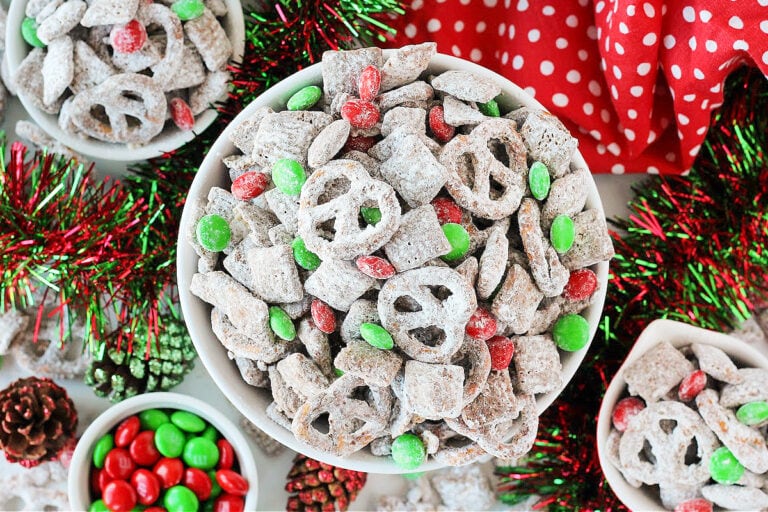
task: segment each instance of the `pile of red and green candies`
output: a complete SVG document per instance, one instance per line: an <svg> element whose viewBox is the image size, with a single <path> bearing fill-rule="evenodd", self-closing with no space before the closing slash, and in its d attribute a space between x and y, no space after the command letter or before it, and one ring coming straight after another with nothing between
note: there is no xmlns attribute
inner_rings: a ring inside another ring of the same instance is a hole
<svg viewBox="0 0 768 512"><path fill-rule="evenodd" d="M243 512L249 486L247 480L238 472L233 447L214 427L193 413L180 410L149 409L125 419L111 432L100 438L94 446L90 479L94 499L88 512L123 512L141 510L148 512L185 512L194 511Z"/></svg>

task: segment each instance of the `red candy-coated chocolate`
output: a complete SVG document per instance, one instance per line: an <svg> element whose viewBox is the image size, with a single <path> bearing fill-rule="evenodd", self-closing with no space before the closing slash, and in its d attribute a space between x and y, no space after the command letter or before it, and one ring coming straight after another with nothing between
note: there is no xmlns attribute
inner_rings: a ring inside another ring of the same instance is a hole
<svg viewBox="0 0 768 512"><path fill-rule="evenodd" d="M370 129L379 121L380 115L378 108L371 102L357 99L353 99L346 102L341 108L341 116L350 123L352 127L363 129Z"/></svg>
<svg viewBox="0 0 768 512"><path fill-rule="evenodd" d="M462 219L462 210L452 199L445 197L439 197L434 199L431 203L436 213L440 224L453 223L460 224Z"/></svg>
<svg viewBox="0 0 768 512"><path fill-rule="evenodd" d="M144 509L144 512L167 512L165 508L160 506L154 506Z"/></svg>
<svg viewBox="0 0 768 512"><path fill-rule="evenodd" d="M497 322L494 316L487 310L479 307L475 311L467 323L465 330L467 335L473 338L485 341L488 340L495 335L497 328Z"/></svg>
<svg viewBox="0 0 768 512"><path fill-rule="evenodd" d="M713 504L707 500L703 498L694 498L696 499L687 500L678 504L674 509L674 512L713 512Z"/></svg>
<svg viewBox="0 0 768 512"><path fill-rule="evenodd" d="M344 146L341 152L342 154L351 151L358 151L366 153L378 142L377 138L372 136L350 136Z"/></svg>
<svg viewBox="0 0 768 512"><path fill-rule="evenodd" d="M372 101L378 94L381 81L381 72L374 66L370 65L362 71L358 81L358 90L360 99L366 101Z"/></svg>
<svg viewBox="0 0 768 512"><path fill-rule="evenodd" d="M183 484L185 486L192 490L196 497L201 501L207 500L210 496L212 491L213 485L211 480L207 473L197 468L187 468L184 473Z"/></svg>
<svg viewBox="0 0 768 512"><path fill-rule="evenodd" d="M370 255L357 258L356 263L359 270L366 275L378 279L387 279L395 275L396 271L392 264L385 259L380 257Z"/></svg>
<svg viewBox="0 0 768 512"><path fill-rule="evenodd" d="M246 496L249 486L247 480L238 473L234 471L226 469L216 471L216 480L224 491L224 492L238 496Z"/></svg>
<svg viewBox="0 0 768 512"><path fill-rule="evenodd" d="M146 469L137 469L131 476L130 482L136 493L138 502L142 505L150 505L156 502L160 495L161 491L161 485L157 475Z"/></svg>
<svg viewBox="0 0 768 512"><path fill-rule="evenodd" d="M93 468L90 474L90 484L92 492L99 493L103 490L100 484L100 480L102 473L104 473L103 469Z"/></svg>
<svg viewBox="0 0 768 512"><path fill-rule="evenodd" d="M231 185L231 192L235 198L246 201L257 197L263 193L269 183L270 177L264 173L253 171L249 171L236 178Z"/></svg>
<svg viewBox="0 0 768 512"><path fill-rule="evenodd" d="M104 489L108 483L115 479L109 475L106 471L102 469L99 474L97 483L99 492L103 492Z"/></svg>
<svg viewBox="0 0 768 512"><path fill-rule="evenodd" d="M514 344L512 340L504 336L494 336L486 341L491 357L491 369L500 371L508 368L514 354Z"/></svg>
<svg viewBox="0 0 768 512"><path fill-rule="evenodd" d="M214 503L214 512L243 512L244 508L244 501L242 497L226 493L217 498Z"/></svg>
<svg viewBox="0 0 768 512"><path fill-rule="evenodd" d="M191 108L188 103L181 98L177 97L170 100L169 105L172 119L178 128L184 131L189 131L194 128L195 120Z"/></svg>
<svg viewBox="0 0 768 512"><path fill-rule="evenodd" d="M163 489L167 489L181 482L184 472L184 464L180 459L174 458L161 458L153 468L153 472L159 479Z"/></svg>
<svg viewBox="0 0 768 512"><path fill-rule="evenodd" d="M595 292L598 286L598 280L596 274L590 269L584 268L572 272L562 294L563 297L569 300L576 301L586 300Z"/></svg>
<svg viewBox="0 0 768 512"><path fill-rule="evenodd" d="M311 305L311 315L316 327L326 334L329 334L335 331L336 327L336 319L333 310L324 302L319 299L314 299Z"/></svg>
<svg viewBox="0 0 768 512"><path fill-rule="evenodd" d="M696 370L685 377L680 383L678 391L678 396L681 401L686 402L693 400L705 387L707 382L707 375L701 370Z"/></svg>
<svg viewBox="0 0 768 512"><path fill-rule="evenodd" d="M452 139L455 133L455 127L447 124L444 119L444 110L442 106L438 105L432 108L429 113L429 126L436 138L442 142L447 142Z"/></svg>
<svg viewBox="0 0 768 512"><path fill-rule="evenodd" d="M104 469L113 479L127 480L136 468L136 464L131 457L128 450L121 448L113 448L107 455L104 462Z"/></svg>
<svg viewBox="0 0 768 512"><path fill-rule="evenodd" d="M121 53L134 53L140 50L147 41L147 33L145 27L138 20L134 19L123 25L115 25L110 32L110 43L116 52Z"/></svg>
<svg viewBox="0 0 768 512"><path fill-rule="evenodd" d="M216 443L219 450L219 460L217 465L217 469L230 469L234 466L235 456L234 449L230 443L225 439L219 439Z"/></svg>
<svg viewBox="0 0 768 512"><path fill-rule="evenodd" d="M634 397L628 397L619 401L615 407L612 416L612 421L614 426L618 431L623 432L627 429L629 421L636 415L645 408L644 402L638 398Z"/></svg>
<svg viewBox="0 0 768 512"><path fill-rule="evenodd" d="M136 506L137 500L136 492L130 484L123 480L113 480L107 484L103 492L102 499L105 505L113 512L126 512L130 511Z"/></svg>
<svg viewBox="0 0 768 512"><path fill-rule="evenodd" d="M131 458L140 466L152 466L159 460L161 456L154 443L154 431L148 430L139 433L130 445L129 450Z"/></svg>
<svg viewBox="0 0 768 512"><path fill-rule="evenodd" d="M119 424L115 431L114 438L114 442L117 447L124 448L128 446L135 438L139 432L140 428L140 421L138 416L131 416Z"/></svg>

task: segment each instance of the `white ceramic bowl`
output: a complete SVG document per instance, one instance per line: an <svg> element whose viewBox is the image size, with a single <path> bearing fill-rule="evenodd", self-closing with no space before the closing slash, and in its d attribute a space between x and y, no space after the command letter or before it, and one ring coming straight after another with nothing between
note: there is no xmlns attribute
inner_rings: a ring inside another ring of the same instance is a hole
<svg viewBox="0 0 768 512"><path fill-rule="evenodd" d="M21 102L31 118L50 136L82 155L105 160L125 162L142 160L160 156L164 153L175 150L191 140L213 123L218 114L214 109L208 109L196 117L194 129L190 131L183 131L168 122L163 131L147 144L140 146L105 142L90 138L85 138L66 132L59 127L57 114L48 114L33 105L29 100L19 96ZM5 52L11 77L13 76L23 60L32 49L21 36L21 24L25 17L25 11L28 0L12 0L8 13L5 46ZM223 19L223 26L233 46L233 61L240 61L243 55L245 40L245 31L242 7L240 0L224 0L229 12Z"/></svg>
<svg viewBox="0 0 768 512"><path fill-rule="evenodd" d="M87 428L78 442L71 461L68 480L68 490L69 504L72 510L88 510L92 501L90 489L90 474L93 446L102 436L110 431L127 417L151 408L183 410L196 414L215 427L223 437L229 441L234 449L241 473L249 484L249 490L245 498L245 510L255 510L257 505L258 479L257 467L248 442L238 428L220 412L210 405L190 396L174 393L158 392L135 396L112 406L94 420Z"/></svg>
<svg viewBox="0 0 768 512"><path fill-rule="evenodd" d="M636 511L655 510L665 510L661 502L655 487L642 485L639 489L628 484L621 473L610 461L607 455L607 439L611 430L611 416L616 403L625 395L626 383L622 375L626 367L634 362L651 348L664 340L678 348L695 342L711 345L725 351L739 367L768 368L768 359L762 354L748 344L734 337L671 320L657 320L649 324L639 337L619 370L607 388L599 412L597 424L597 438L598 454L602 470L611 488L619 499L630 509Z"/></svg>
<svg viewBox="0 0 768 512"><path fill-rule="evenodd" d="M191 278L197 271L197 255L182 235L179 240L177 264L179 290L181 303L188 328L200 358L213 379L233 404L248 418L275 439L294 450L330 464L356 470L377 473L402 473L406 472L394 464L390 458L373 456L364 449L346 458L333 456L318 450L296 439L293 434L268 418L265 411L272 399L268 390L254 388L243 381L234 363L228 359L227 353L212 331L210 320L210 306L189 292ZM230 133L244 120L260 107L266 106L282 111L291 95L306 85L322 83L321 64L315 64L283 80L262 94L234 119L215 143L200 167L187 196L187 205L198 199L205 200L210 189L215 185L229 190L230 182L228 172L221 159L238 151L229 138ZM502 94L498 100L504 110L524 106L543 109L542 105L509 80L476 64L451 56L436 54L431 62L427 72L438 73L452 69L463 69L491 79L501 86ZM563 382L561 388L537 397L538 412L542 412L552 403L576 372L588 349L589 345L580 350L572 353L562 352ZM608 262L603 262L594 266L600 285L594 304L581 313L590 324L590 343L597 329L605 297L608 274ZM594 182L590 180L587 207L603 211L600 198ZM182 216L180 233L187 233L192 213L185 208ZM571 161L578 167L589 168L578 151ZM431 459L418 469L426 471L442 467Z"/></svg>

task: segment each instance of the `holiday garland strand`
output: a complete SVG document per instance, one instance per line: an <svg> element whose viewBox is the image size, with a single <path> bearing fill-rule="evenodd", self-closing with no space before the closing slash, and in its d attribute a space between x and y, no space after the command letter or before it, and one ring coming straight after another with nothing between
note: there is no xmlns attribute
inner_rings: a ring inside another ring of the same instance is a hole
<svg viewBox="0 0 768 512"><path fill-rule="evenodd" d="M97 348L117 326L119 345L125 337L130 352L138 332L149 354L149 344L158 337L166 311L175 312L178 307L174 290L177 231L186 194L203 157L226 126L250 101L281 79L320 59L322 51L365 45L384 40L393 31L386 23L386 17L404 13L399 2L391 0L360 0L312 1L278 0L264 12L247 12L245 58L231 66L232 80L228 101L218 107L220 116L206 131L178 150L136 166L123 182L98 181L90 169L48 154L27 155L21 145L15 146L9 162L0 160L0 313L16 308L38 307L38 325L43 314L42 297L57 304L62 324L62 341L69 339L68 328L77 317L85 320L87 346Z"/></svg>
<svg viewBox="0 0 768 512"><path fill-rule="evenodd" d="M654 318L669 318L716 330L727 330L737 326L760 307L765 307L768 290L768 225L764 208L768 185L768 82L756 69L743 68L731 75L726 85L726 102L713 116L708 136L688 177L654 177L634 188L635 198L629 203L630 216L612 221L621 234L614 234L616 256L611 263L611 275L601 327L581 368L555 404L543 414L535 450L516 466L497 468L499 498L506 503L519 503L535 495L542 496L534 508L560 512L573 510L594 511L627 510L608 488L599 466L595 437L596 417L604 391L642 329Z"/></svg>

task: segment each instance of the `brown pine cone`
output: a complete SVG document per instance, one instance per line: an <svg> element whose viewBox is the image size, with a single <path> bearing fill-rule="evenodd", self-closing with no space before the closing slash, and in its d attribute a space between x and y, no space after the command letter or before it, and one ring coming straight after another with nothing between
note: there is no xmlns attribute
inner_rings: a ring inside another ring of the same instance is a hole
<svg viewBox="0 0 768 512"><path fill-rule="evenodd" d="M25 379L19 379L0 392L0 449L4 450L8 462L17 462L26 467L32 467L42 462L55 459L68 441L74 436L77 425L77 414L74 404L67 394L66 390L47 378L30 377Z"/></svg>
<svg viewBox="0 0 768 512"><path fill-rule="evenodd" d="M290 512L342 512L346 511L366 482L367 477L366 473L335 467L307 457L298 453L293 462L293 466L288 475L288 481L285 488L291 494L286 505L286 510Z"/></svg>

